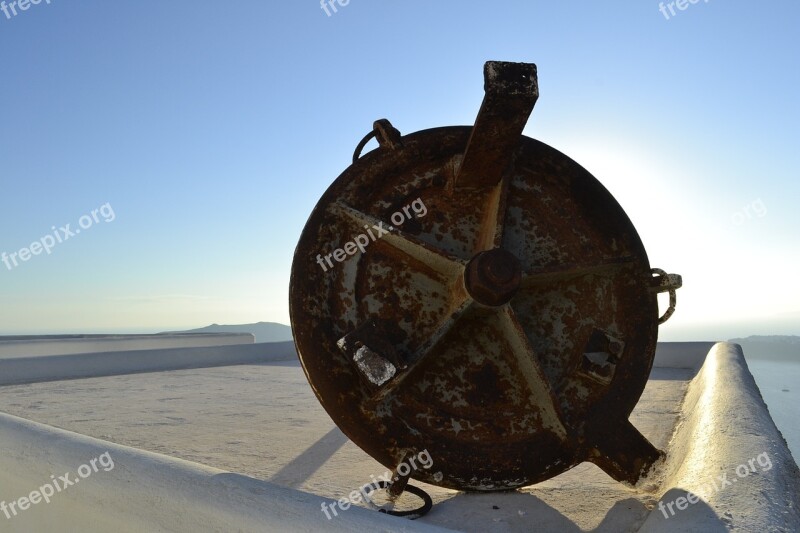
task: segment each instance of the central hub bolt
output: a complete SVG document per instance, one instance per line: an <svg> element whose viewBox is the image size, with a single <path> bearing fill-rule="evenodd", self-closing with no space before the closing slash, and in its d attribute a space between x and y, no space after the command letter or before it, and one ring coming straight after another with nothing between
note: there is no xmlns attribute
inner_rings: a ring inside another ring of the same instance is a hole
<svg viewBox="0 0 800 533"><path fill-rule="evenodd" d="M503 305L512 299L520 287L522 276L522 269L519 260L508 251L499 248L482 252L474 256L467 266L465 276L465 285L468 292L473 299L481 304L494 307Z"/></svg>

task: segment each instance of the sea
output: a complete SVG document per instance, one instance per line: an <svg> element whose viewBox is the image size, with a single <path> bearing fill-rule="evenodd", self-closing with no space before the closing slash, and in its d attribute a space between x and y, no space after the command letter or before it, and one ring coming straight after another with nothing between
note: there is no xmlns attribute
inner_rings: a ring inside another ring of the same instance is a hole
<svg viewBox="0 0 800 533"><path fill-rule="evenodd" d="M769 360L765 359L749 358L747 362L775 423L783 435L796 462L800 461L800 363Z"/></svg>

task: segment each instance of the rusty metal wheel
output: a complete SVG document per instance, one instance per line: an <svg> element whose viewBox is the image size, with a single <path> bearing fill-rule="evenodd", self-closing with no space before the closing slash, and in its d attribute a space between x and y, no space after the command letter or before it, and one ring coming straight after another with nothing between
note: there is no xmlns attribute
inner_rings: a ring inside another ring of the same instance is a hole
<svg viewBox="0 0 800 533"><path fill-rule="evenodd" d="M425 482L461 490L505 490L542 481L587 460L597 464L617 480L634 483L661 455L627 420L646 384L653 360L659 320L657 294L680 287L679 276L653 276L646 252L631 222L614 198L588 171L557 150L520 134L538 96L535 65L489 62L486 66L486 96L475 126L437 128L403 136L386 121L377 121L373 132L381 147L358 159L335 180L314 209L295 252L290 289L291 320L298 352L309 382L327 412L350 439L385 466L394 468L410 455L427 450L435 463L431 469L415 469L409 476Z"/></svg>

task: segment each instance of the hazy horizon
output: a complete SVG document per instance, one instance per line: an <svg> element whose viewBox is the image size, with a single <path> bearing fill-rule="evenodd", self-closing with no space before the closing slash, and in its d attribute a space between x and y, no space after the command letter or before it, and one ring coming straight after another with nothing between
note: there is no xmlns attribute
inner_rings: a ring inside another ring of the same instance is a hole
<svg viewBox="0 0 800 533"><path fill-rule="evenodd" d="M786 330L772 330L769 325L738 328L736 325L716 326L707 330L698 325L696 333L690 331L681 333L667 332L663 325L659 333L658 340L662 342L719 341L725 341L736 338L745 338L753 336L785 336L800 337L800 331L787 323ZM31 335L99 334L154 334L169 331L181 331L204 328L211 325L230 326L238 326L246 324L231 324L219 322L174 326L168 326L153 328L138 327L118 328L92 328L56 330L48 329L35 329L24 331L12 331L0 328L0 336ZM291 324L264 320L253 323L265 322L278 324L291 327Z"/></svg>

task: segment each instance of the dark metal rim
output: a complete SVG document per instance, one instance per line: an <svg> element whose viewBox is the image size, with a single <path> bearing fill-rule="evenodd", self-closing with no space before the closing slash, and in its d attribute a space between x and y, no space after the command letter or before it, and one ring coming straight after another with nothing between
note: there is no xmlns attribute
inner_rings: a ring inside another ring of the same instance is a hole
<svg viewBox="0 0 800 533"><path fill-rule="evenodd" d="M328 355L326 349L322 348L326 339L320 337L319 328L295 327L299 324L314 322L313 318L302 305L302 297L306 291L300 287L315 273L309 272L301 261L314 248L315 241L309 241L308 233L315 233L327 205L342 195L346 188L346 184L364 172L379 175L391 170L390 175L398 175L394 169L399 165L403 168L406 155L403 150L376 150L365 155L354 165L345 170L329 188L317 204L304 230L295 254L290 291L290 312L295 329L295 341L305 373L322 405L352 441L387 467L397 463L400 459L382 447L369 441L375 437L363 423L354 425L338 416L336 405L326 389L327 381L315 379L317 372L315 359ZM519 157L524 160L531 148L552 153L561 160L591 177L594 191L602 192L619 218L627 223L626 231L632 235L635 256L641 260L641 266L649 268L646 254L637 233L622 209L614 199L591 174L561 152L539 141L523 136L520 140ZM427 146L440 146L440 141L463 136L464 142L472 128L465 126L450 126L416 132L403 137L405 148L427 152ZM612 395L618 412L620 404L624 404L626 418L646 384L646 379ZM649 372L653 356L658 315L655 307L652 313L652 320L646 320L644 325L654 330L650 332L651 342L646 342L647 348L641 359L640 370ZM446 477L444 481L423 479L429 483L456 489L464 488ZM585 456L573 457L571 453L560 470L566 470L575 464L574 460L586 460ZM554 474L549 471L545 478L526 476L525 485L539 481ZM489 490L508 490L508 485ZM447 154L437 155L437 159L445 159Z"/></svg>

